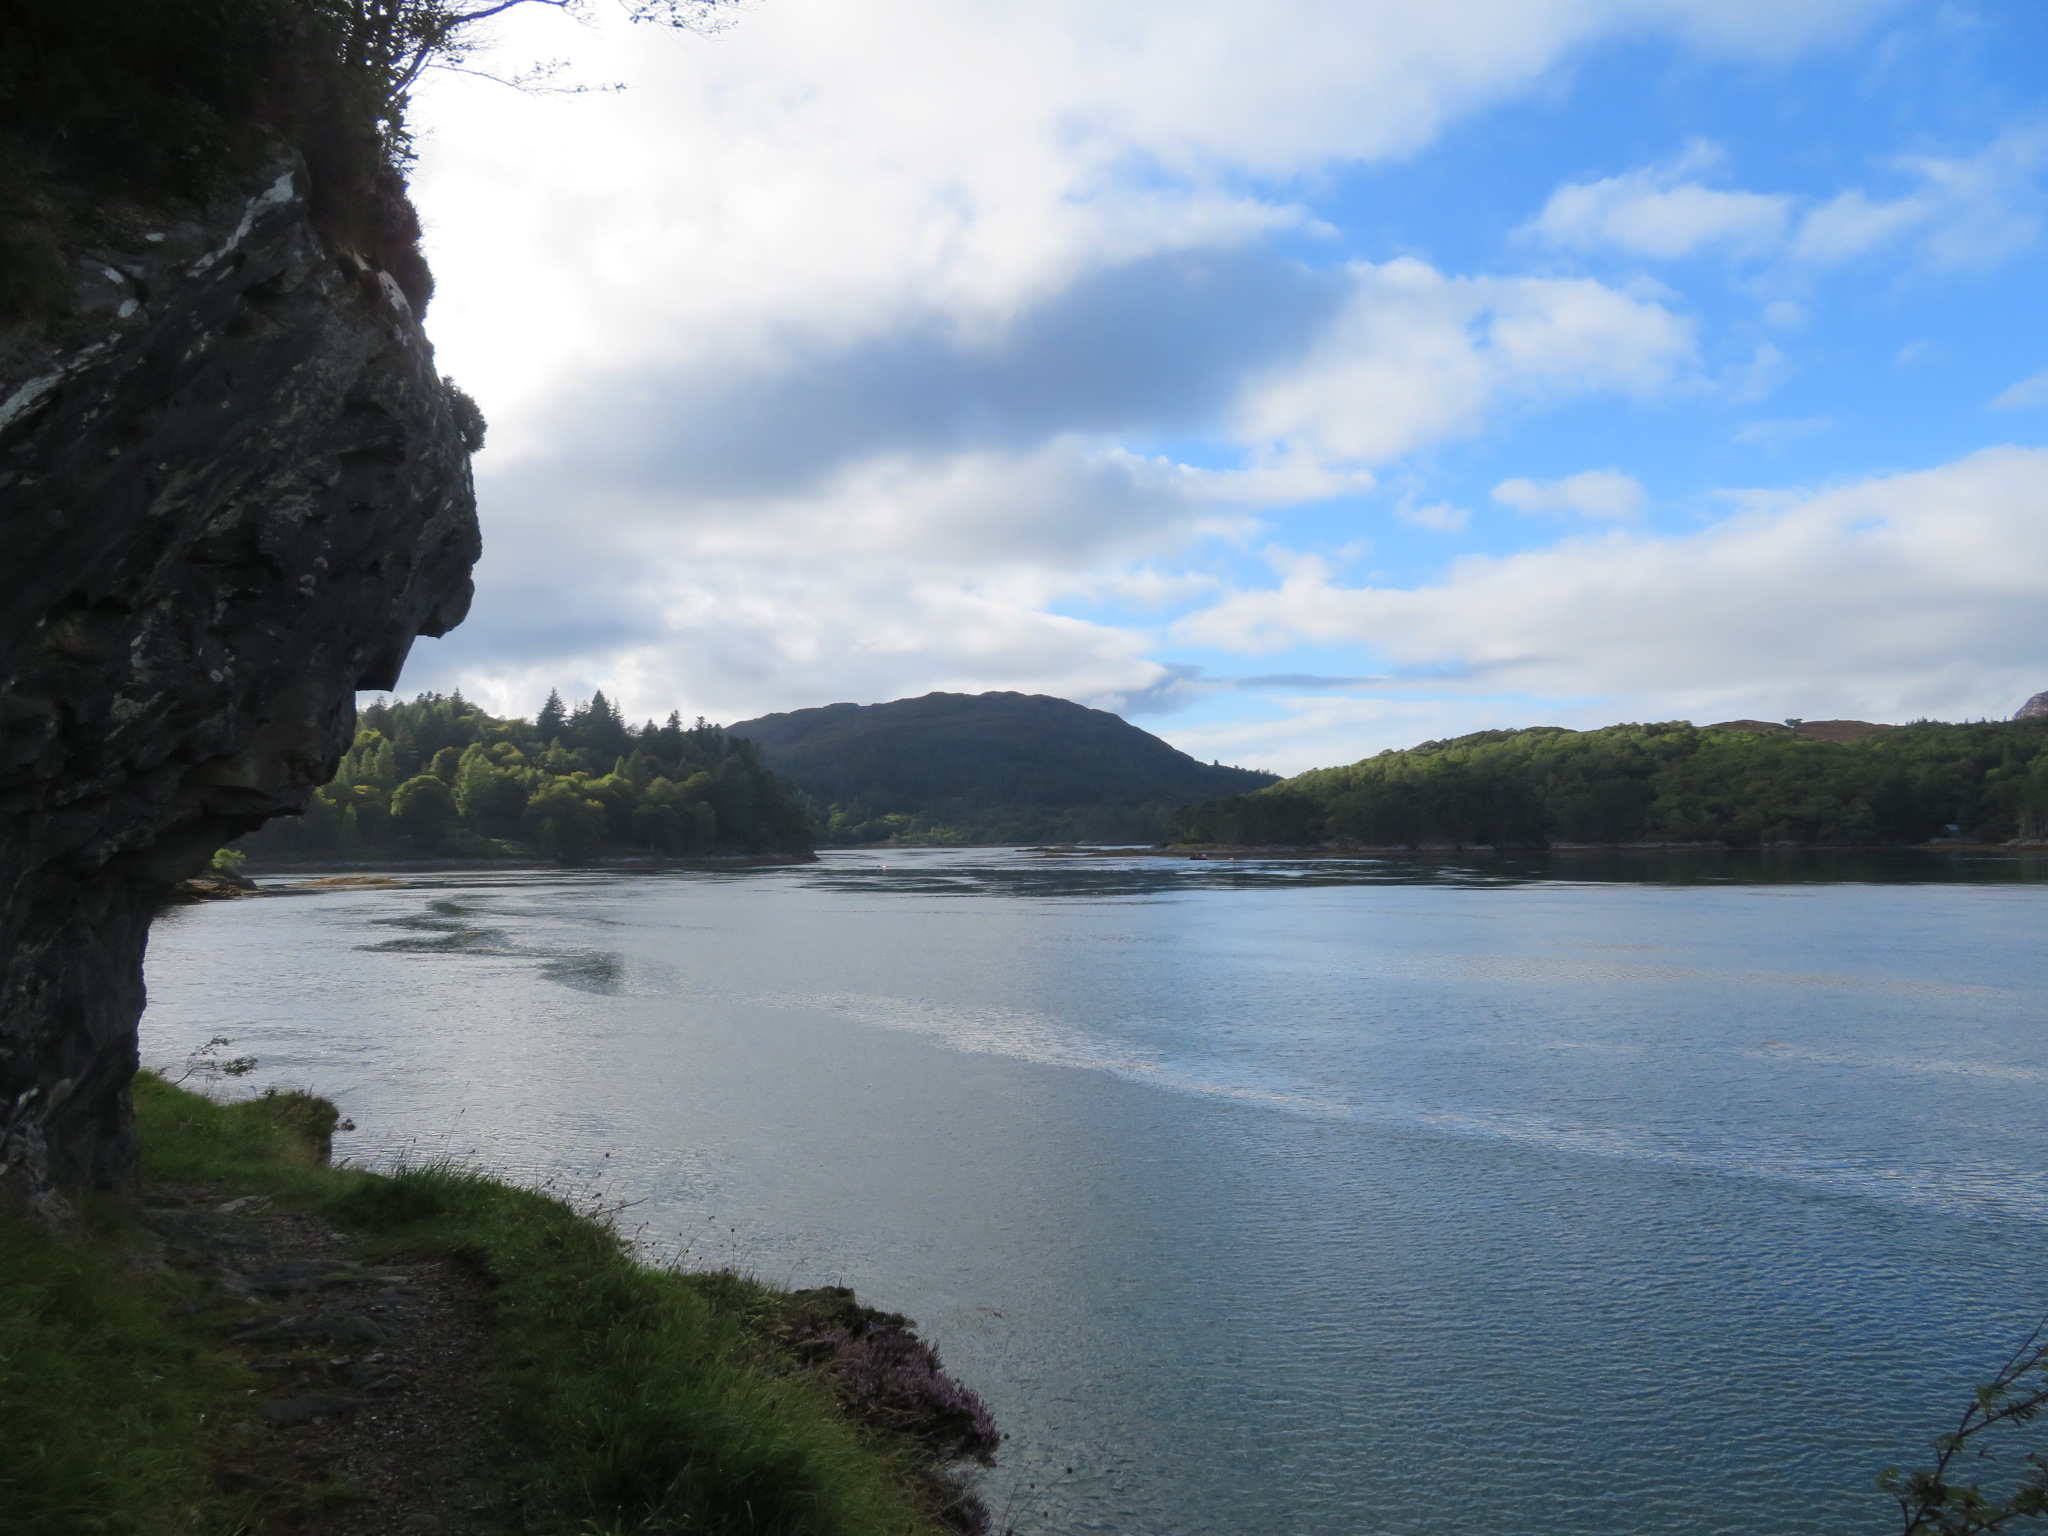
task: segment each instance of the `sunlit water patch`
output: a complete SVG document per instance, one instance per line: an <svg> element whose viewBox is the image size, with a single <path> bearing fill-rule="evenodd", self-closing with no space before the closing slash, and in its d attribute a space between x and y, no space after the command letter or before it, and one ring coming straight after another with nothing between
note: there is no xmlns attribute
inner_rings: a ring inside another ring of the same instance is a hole
<svg viewBox="0 0 2048 1536"><path fill-rule="evenodd" d="M1841 1532L1887 1529L1874 1472L1913 1455L1967 1385L2047 1307L2048 1143L2041 872L2017 861L1779 860L1191 861L973 853L835 855L814 866L737 873L444 875L176 911L153 941L145 1056L171 1064L217 1033L263 1062L251 1083L307 1084L340 1100L361 1128L344 1149L365 1162L447 1154L624 1201L649 1249L801 1283L844 1282L921 1320L1014 1436L989 1488L1023 1530L1176 1533Z"/></svg>

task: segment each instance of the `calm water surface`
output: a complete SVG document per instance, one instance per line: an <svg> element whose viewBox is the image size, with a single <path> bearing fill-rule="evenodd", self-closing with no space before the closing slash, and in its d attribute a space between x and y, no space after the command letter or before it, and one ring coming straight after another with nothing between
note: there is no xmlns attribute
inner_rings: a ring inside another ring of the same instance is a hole
<svg viewBox="0 0 2048 1536"><path fill-rule="evenodd" d="M153 938L144 1059L172 1064L216 1032L263 1063L249 1084L307 1085L339 1101L360 1127L342 1149L366 1163L451 1153L564 1189L629 1200L648 1247L794 1284L844 1283L916 1318L1013 1437L986 1491L1022 1530L1158 1536L1571 1536L1885 1532L1874 1473L1917 1452L2048 1305L2048 882L2019 861L1227 863L974 852L829 855L816 866L732 873L460 873L176 910Z"/></svg>

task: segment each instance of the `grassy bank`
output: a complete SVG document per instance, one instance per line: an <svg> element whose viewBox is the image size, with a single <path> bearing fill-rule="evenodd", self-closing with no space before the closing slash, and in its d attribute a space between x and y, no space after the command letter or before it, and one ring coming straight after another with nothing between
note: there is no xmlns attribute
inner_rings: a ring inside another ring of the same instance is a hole
<svg viewBox="0 0 2048 1536"><path fill-rule="evenodd" d="M910 1336L836 1292L780 1292L732 1275L654 1271L635 1262L611 1228L548 1197L456 1168L426 1168L388 1176L321 1166L333 1108L310 1096L282 1095L225 1106L145 1076L136 1091L149 1187L205 1190L208 1202L255 1194L339 1228L366 1261L453 1261L481 1282L489 1341L474 1389L502 1481L504 1530L558 1533L785 1533L789 1536L908 1536L974 1527L974 1515L943 1470L951 1459L993 1447L985 1416ZM86 1237L54 1239L5 1216L0 1238L0 1499L9 1532L257 1532L301 1529L311 1497L347 1498L349 1490L234 1486L222 1473L251 1439L250 1402L264 1387L228 1341L250 1307L202 1270L153 1260L160 1245L131 1208L108 1201L85 1211Z"/></svg>

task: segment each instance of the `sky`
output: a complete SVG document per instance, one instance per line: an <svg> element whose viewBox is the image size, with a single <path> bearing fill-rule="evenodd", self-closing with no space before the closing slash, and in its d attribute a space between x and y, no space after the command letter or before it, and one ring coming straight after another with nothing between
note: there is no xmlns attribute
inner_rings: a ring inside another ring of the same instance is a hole
<svg viewBox="0 0 2048 1536"><path fill-rule="evenodd" d="M2037 0L1039 0L747 0L713 36L636 26L594 0L589 22L518 11L496 33L492 68L566 58L571 78L624 90L538 96L473 76L439 75L418 96L415 190L439 287L427 323L441 362L491 421L475 467L486 549L469 622L415 648L402 689L456 689L505 714L601 688L631 716L738 718L835 702L1015 688L1113 710L1198 757L1291 772L1479 729L1642 720L2003 718L2048 680L2048 8Z"/></svg>

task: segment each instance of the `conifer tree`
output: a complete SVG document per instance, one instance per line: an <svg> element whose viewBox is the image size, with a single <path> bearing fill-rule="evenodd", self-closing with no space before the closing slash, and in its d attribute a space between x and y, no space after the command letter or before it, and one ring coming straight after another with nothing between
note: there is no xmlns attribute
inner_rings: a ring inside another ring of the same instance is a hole
<svg viewBox="0 0 2048 1536"><path fill-rule="evenodd" d="M536 732L542 742L559 740L568 731L569 713L558 691L551 689L547 699L535 719Z"/></svg>
<svg viewBox="0 0 2048 1536"><path fill-rule="evenodd" d="M601 689L571 715L572 741L590 755L593 765L621 755L626 751L630 736L620 712Z"/></svg>

